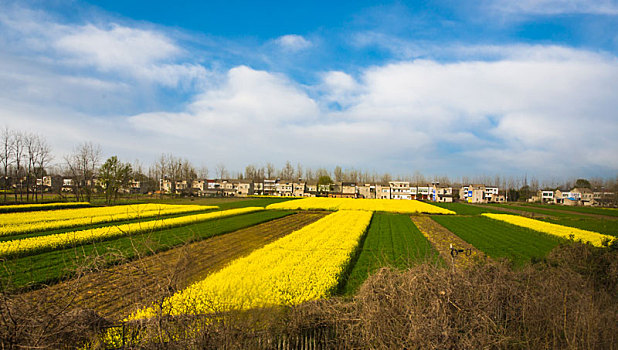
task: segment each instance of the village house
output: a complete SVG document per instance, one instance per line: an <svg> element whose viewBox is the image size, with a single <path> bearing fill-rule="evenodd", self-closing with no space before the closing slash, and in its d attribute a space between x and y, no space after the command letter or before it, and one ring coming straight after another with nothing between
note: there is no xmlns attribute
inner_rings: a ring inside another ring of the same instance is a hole
<svg viewBox="0 0 618 350"><path fill-rule="evenodd" d="M410 183L406 181L390 181L389 184L391 195L391 199L397 199L410 200L412 199L410 189Z"/></svg>
<svg viewBox="0 0 618 350"><path fill-rule="evenodd" d="M380 184L376 185L376 198L379 199L391 199L391 190L390 185L387 185Z"/></svg>
<svg viewBox="0 0 618 350"><path fill-rule="evenodd" d="M375 199L376 197L376 186L371 184L363 184L365 185L361 185L357 186L357 192L358 198Z"/></svg>
<svg viewBox="0 0 618 350"><path fill-rule="evenodd" d="M293 183L293 191L292 195L295 197L301 197L306 196L306 191L307 187L305 182L298 181L300 182Z"/></svg>

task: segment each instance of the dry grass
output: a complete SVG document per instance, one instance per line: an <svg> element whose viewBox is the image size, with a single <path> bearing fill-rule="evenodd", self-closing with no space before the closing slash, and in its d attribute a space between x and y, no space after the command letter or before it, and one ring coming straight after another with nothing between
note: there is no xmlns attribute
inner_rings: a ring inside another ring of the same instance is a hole
<svg viewBox="0 0 618 350"><path fill-rule="evenodd" d="M521 348L544 349L614 349L618 341L618 251L592 247L576 243L557 247L546 259L521 269L512 270L506 263L489 261L470 268L455 271L426 264L401 272L385 268L369 278L353 299L334 298L291 307L216 315L200 318L164 318L127 326L127 335L136 330L140 332L139 342L131 344L137 348L218 349L276 348L441 349L517 349ZM20 325L7 323L7 312L13 310L5 300L1 310L0 336L6 349L11 347L10 341L23 340L27 329L34 334L48 334L40 337L39 347L54 336L68 341L69 346L96 333L105 322L94 315L74 317L69 314L50 315L43 313L41 317L55 320L52 327L43 327L50 323L19 318ZM36 310L17 308L23 314L34 314ZM64 343L55 341L53 348L59 348Z"/></svg>

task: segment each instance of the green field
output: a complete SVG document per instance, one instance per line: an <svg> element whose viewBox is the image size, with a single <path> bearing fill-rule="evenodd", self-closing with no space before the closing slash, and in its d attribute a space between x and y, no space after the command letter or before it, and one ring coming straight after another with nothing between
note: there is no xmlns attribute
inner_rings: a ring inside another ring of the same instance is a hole
<svg viewBox="0 0 618 350"><path fill-rule="evenodd" d="M519 267L534 258L541 258L545 256L556 246L565 240L550 235L483 217L432 216L433 221L434 220L467 242L471 244L492 258L507 258L513 261Z"/></svg>
<svg viewBox="0 0 618 350"><path fill-rule="evenodd" d="M138 257L169 249L187 242L195 241L234 231L285 216L293 213L288 211L263 211L208 221L190 225L110 240L68 249L58 250L4 261L0 274L1 285L14 289L23 288L30 285L36 286L55 282L74 275L76 266L92 263L94 257L101 256L100 267L107 266Z"/></svg>
<svg viewBox="0 0 618 350"><path fill-rule="evenodd" d="M368 276L381 267L388 266L399 268L406 268L425 261L434 262L439 261L439 256L428 241L420 232L408 216L397 214L375 213L373 217L365 239L356 261L346 281L342 293L349 295L355 293Z"/></svg>
<svg viewBox="0 0 618 350"><path fill-rule="evenodd" d="M575 212L562 211L562 212L546 210L540 208L529 206L521 206L502 204L491 205L497 209L502 208L508 208L533 213L551 216L551 218L539 217L535 217L535 219L557 224L596 232L614 236L618 236L618 219L600 218L580 215Z"/></svg>
<svg viewBox="0 0 618 350"><path fill-rule="evenodd" d="M609 208L587 207L576 206L554 205L532 204L523 204L523 205L532 207L541 208L571 212L579 213L600 215L618 217L618 209L614 208Z"/></svg>
<svg viewBox="0 0 618 350"><path fill-rule="evenodd" d="M429 202L430 204L456 212L459 215L479 215L483 213L501 213L501 211L487 208L478 206L471 204L462 203L458 202L448 203L439 203Z"/></svg>

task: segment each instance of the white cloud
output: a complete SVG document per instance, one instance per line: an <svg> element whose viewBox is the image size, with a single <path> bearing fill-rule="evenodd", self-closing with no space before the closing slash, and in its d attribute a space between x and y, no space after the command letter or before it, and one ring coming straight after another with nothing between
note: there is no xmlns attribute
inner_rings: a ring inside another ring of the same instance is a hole
<svg viewBox="0 0 618 350"><path fill-rule="evenodd" d="M588 0L520 0L516 1L508 0L495 0L492 6L494 9L502 12L543 15L574 14L618 15L618 3L614 0L596 0L592 1Z"/></svg>
<svg viewBox="0 0 618 350"><path fill-rule="evenodd" d="M116 74L114 78L124 80L129 78L148 83L156 83L169 87L174 87L204 80L208 73L202 66L190 63L179 63L187 53L165 34L152 29L143 29L120 25L115 23L88 23L81 25L63 24L41 12L17 7L6 7L4 13L0 15L0 29L3 35L1 39L13 55L26 55L28 60L36 60L70 70L93 68L104 74Z"/></svg>
<svg viewBox="0 0 618 350"><path fill-rule="evenodd" d="M291 34L285 35L278 38L275 41L280 47L286 50L294 52L303 50L308 48L312 46L312 42L300 35Z"/></svg>
<svg viewBox="0 0 618 350"><path fill-rule="evenodd" d="M436 171L448 171L460 164L471 166L470 173L483 172L496 173L521 169L549 176L570 174L579 169L595 167L604 171L618 170L618 160L608 155L618 153L618 141L613 137L618 131L618 121L614 111L618 109L618 60L606 56L554 47L527 47L525 56L512 48L504 47L504 56L513 51L512 57L493 61L475 61L443 63L427 60L407 61L365 69L356 80L343 71L323 73L319 97L309 98L308 90L282 76L242 66L229 70L222 84L203 92L183 113L150 113L131 117L131 123L190 140L212 157L231 160L237 166L262 160L290 159L305 162L317 161L317 165L341 164L363 168L389 165L400 171L423 168L423 164L432 164ZM325 104L341 101L342 110L325 109Z"/></svg>

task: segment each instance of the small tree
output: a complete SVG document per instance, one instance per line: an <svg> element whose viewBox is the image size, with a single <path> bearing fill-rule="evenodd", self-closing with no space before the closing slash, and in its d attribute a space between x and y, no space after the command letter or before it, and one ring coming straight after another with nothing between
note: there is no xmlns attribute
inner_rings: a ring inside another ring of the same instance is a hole
<svg viewBox="0 0 618 350"><path fill-rule="evenodd" d="M586 179L577 179L575 183L575 187L578 188L591 188L591 183Z"/></svg>
<svg viewBox="0 0 618 350"><path fill-rule="evenodd" d="M116 201L120 190L124 187L128 186L131 180L132 168L130 164L120 162L116 156L111 156L101 167L99 173L99 179L105 195L106 203L109 204Z"/></svg>

